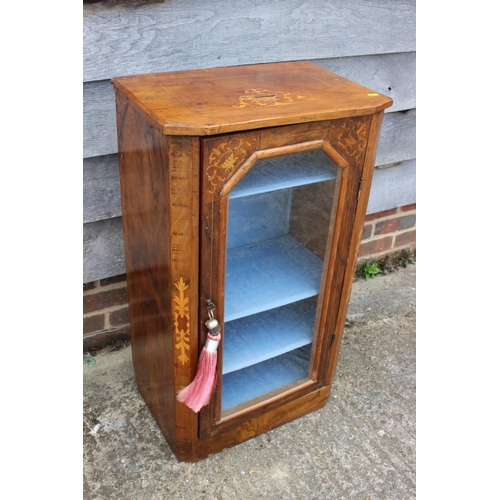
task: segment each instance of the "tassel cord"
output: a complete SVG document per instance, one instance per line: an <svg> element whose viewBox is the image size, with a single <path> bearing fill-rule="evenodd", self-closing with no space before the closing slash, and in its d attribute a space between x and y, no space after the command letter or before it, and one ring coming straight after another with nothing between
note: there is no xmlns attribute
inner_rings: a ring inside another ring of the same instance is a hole
<svg viewBox="0 0 500 500"><path fill-rule="evenodd" d="M217 383L216 369L217 363L217 348L222 334L212 335L207 332L207 339L205 345L201 351L196 375L192 382L186 387L180 390L177 395L177 399L185 404L195 412L198 413L202 407L208 404Z"/></svg>

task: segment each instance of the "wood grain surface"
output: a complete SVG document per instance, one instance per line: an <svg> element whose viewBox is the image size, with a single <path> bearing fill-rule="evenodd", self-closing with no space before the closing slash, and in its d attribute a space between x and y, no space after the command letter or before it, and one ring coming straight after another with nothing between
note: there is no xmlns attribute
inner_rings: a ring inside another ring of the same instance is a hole
<svg viewBox="0 0 500 500"><path fill-rule="evenodd" d="M386 111L389 113L416 108L416 61L415 52L352 57L344 57L314 60L315 63L322 67L376 91L390 96L394 101L393 106ZM83 83L83 146L85 158L116 153L117 149L116 133L115 102L113 86L107 81Z"/></svg>
<svg viewBox="0 0 500 500"><path fill-rule="evenodd" d="M308 123L351 116L362 116L377 113L392 105L392 99L306 61L296 62L252 65L239 67L212 68L186 71L115 77L112 81L116 89L129 96L152 122L157 123L165 135L178 135L201 136L264 128L286 124Z"/></svg>

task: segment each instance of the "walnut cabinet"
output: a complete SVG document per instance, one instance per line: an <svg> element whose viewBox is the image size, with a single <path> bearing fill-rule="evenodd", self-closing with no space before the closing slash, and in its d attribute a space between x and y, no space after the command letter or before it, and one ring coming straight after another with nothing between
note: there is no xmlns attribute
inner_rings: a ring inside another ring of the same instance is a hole
<svg viewBox="0 0 500 500"><path fill-rule="evenodd" d="M138 388L176 457L185 461L197 461L326 405L338 358L349 297L367 205L383 111L392 104L391 99L306 61L117 77L112 80L116 94L121 194L133 361ZM222 327L222 338L217 351L217 385L209 403L196 413L175 398L178 391L192 382L206 337L207 299L215 303L214 315Z"/></svg>

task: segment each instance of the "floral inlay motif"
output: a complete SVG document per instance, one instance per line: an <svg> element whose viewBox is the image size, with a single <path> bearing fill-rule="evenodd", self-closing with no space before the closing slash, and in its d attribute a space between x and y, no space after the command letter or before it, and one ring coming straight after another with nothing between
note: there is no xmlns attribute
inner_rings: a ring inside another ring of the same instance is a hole
<svg viewBox="0 0 500 500"><path fill-rule="evenodd" d="M314 100L317 98L310 98L300 95L294 95L290 92L275 92L260 88L255 89L246 89L243 95L239 96L239 103L232 107L241 108L254 104L260 106L275 106L292 104L298 100L306 99L309 100Z"/></svg>
<svg viewBox="0 0 500 500"><path fill-rule="evenodd" d="M212 187L211 193L215 192L219 182L225 182L231 175L239 164L246 159L250 147L250 143L240 138L232 138L229 142L225 142L213 149L209 157L209 164L206 171L207 177Z"/></svg>
<svg viewBox="0 0 500 500"><path fill-rule="evenodd" d="M190 348L189 344L190 340L190 331L189 308L188 304L189 300L184 293L187 290L188 286L181 277L178 282L173 284L179 292L179 296L174 296L174 315L175 337L175 348L181 351L178 358L183 365L190 360L186 353Z"/></svg>
<svg viewBox="0 0 500 500"><path fill-rule="evenodd" d="M351 120L346 120L345 123L336 129L336 133L339 145L346 153L348 156L357 158L364 150L366 148L367 142L366 138L367 134L366 124L364 122Z"/></svg>

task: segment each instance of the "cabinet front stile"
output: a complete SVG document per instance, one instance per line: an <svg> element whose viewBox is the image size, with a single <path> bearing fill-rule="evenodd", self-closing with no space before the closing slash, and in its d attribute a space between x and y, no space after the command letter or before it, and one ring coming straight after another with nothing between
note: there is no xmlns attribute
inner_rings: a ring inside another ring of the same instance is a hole
<svg viewBox="0 0 500 500"><path fill-rule="evenodd" d="M216 306L214 314L220 323L222 336L218 351L217 376L217 389L209 405L200 411L200 438L211 434L215 423L221 419L221 386L223 371L224 321L225 278L227 222L228 218L229 196L221 196L222 188L239 166L250 156L253 149L250 143L237 136L226 136L201 141L201 199L200 232L200 285L199 346L204 345L206 338L206 330L205 323L208 318L206 303L207 299L213 301ZM249 136L256 135L251 133L244 135Z"/></svg>

